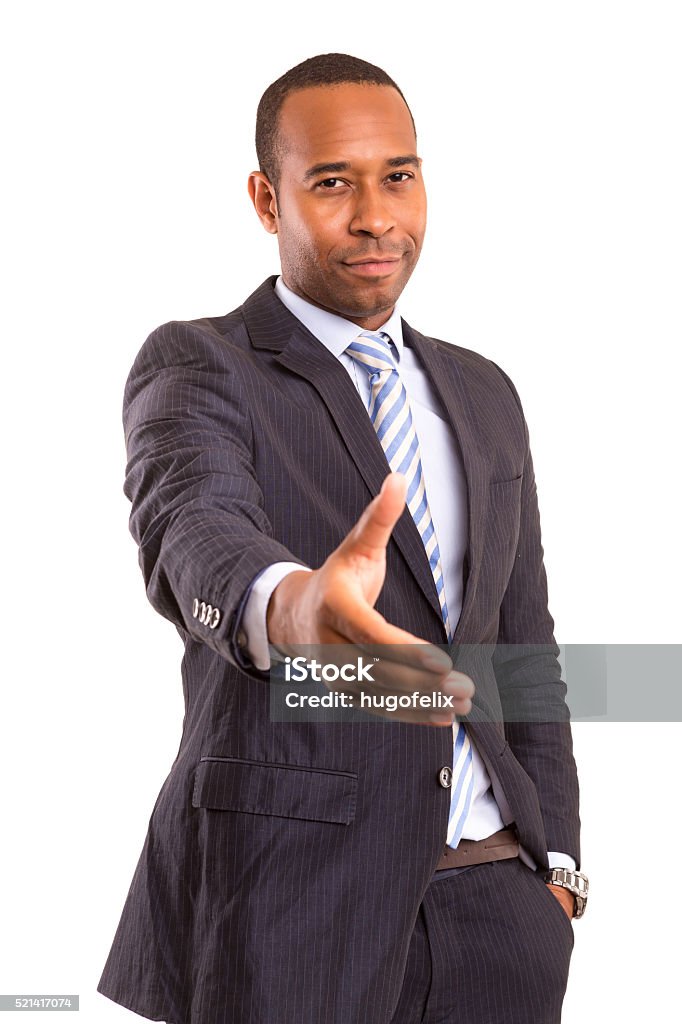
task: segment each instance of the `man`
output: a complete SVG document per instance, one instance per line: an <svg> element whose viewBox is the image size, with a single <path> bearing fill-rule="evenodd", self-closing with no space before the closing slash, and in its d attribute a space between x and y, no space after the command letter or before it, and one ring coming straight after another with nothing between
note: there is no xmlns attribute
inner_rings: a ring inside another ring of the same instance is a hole
<svg viewBox="0 0 682 1024"><path fill-rule="evenodd" d="M427 206L412 117L400 90L382 70L354 58L334 53L306 60L269 87L259 104L256 136L260 170L250 175L249 192L263 227L277 237L282 268L228 316L163 325L148 338L131 369L124 401L131 521L150 602L177 627L184 641L183 680L186 709L181 747L158 800L98 991L143 1015L177 1024L389 1024L559 1021L573 943L572 913L585 905L580 894L578 783L546 589L534 475L523 414L512 382L495 364L468 350L424 337L399 318L395 305L422 251ZM269 703L271 655L288 656L312 646L381 651L373 682L343 687L349 695L433 693L448 701L337 722L273 720Z"/></svg>

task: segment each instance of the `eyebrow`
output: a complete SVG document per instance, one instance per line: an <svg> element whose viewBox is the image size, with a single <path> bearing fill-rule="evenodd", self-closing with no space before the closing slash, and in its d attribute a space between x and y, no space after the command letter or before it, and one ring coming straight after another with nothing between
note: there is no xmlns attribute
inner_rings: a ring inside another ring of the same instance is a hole
<svg viewBox="0 0 682 1024"><path fill-rule="evenodd" d="M341 173L351 169L351 163L347 161L341 161L339 162L323 163L317 164L308 169L304 174L303 179L305 181L324 173L331 174ZM413 166L418 168L420 163L419 158L414 154L407 155L388 158L385 162L385 166L392 168L408 165Z"/></svg>

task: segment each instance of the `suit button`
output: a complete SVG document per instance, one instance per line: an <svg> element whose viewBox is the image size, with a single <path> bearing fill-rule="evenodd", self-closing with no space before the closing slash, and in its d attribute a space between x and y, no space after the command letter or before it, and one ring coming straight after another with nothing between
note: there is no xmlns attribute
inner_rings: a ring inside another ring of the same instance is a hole
<svg viewBox="0 0 682 1024"><path fill-rule="evenodd" d="M240 629L237 634L236 638L238 646L241 648L245 648L247 644L247 639L246 635L244 631Z"/></svg>
<svg viewBox="0 0 682 1024"><path fill-rule="evenodd" d="M439 782L443 788L450 788L452 783L453 774L452 769L448 766L444 766L440 769L439 776Z"/></svg>

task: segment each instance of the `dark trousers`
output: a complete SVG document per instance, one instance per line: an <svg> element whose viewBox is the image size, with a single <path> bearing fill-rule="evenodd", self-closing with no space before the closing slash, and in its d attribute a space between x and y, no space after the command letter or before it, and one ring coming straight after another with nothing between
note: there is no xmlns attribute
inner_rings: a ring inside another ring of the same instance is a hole
<svg viewBox="0 0 682 1024"><path fill-rule="evenodd" d="M541 877L516 858L472 866L452 875L434 876L422 902L411 940L401 993L391 1024L559 1024L574 942L573 923Z"/></svg>

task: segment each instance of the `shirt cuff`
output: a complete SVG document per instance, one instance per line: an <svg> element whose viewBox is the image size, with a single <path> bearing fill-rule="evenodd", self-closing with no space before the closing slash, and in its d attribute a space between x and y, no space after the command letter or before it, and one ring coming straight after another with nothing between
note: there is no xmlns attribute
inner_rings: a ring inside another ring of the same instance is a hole
<svg viewBox="0 0 682 1024"><path fill-rule="evenodd" d="M253 584L244 611L241 624L245 641L244 648L256 668L266 672L271 666L271 660L277 656L277 647L268 643L266 613L271 594L284 577L294 571L314 571L308 567L296 562L277 562L265 569Z"/></svg>
<svg viewBox="0 0 682 1024"><path fill-rule="evenodd" d="M547 855L550 869L555 867L564 868L574 872L576 871L576 861L570 855L560 852L552 851L548 851Z"/></svg>

